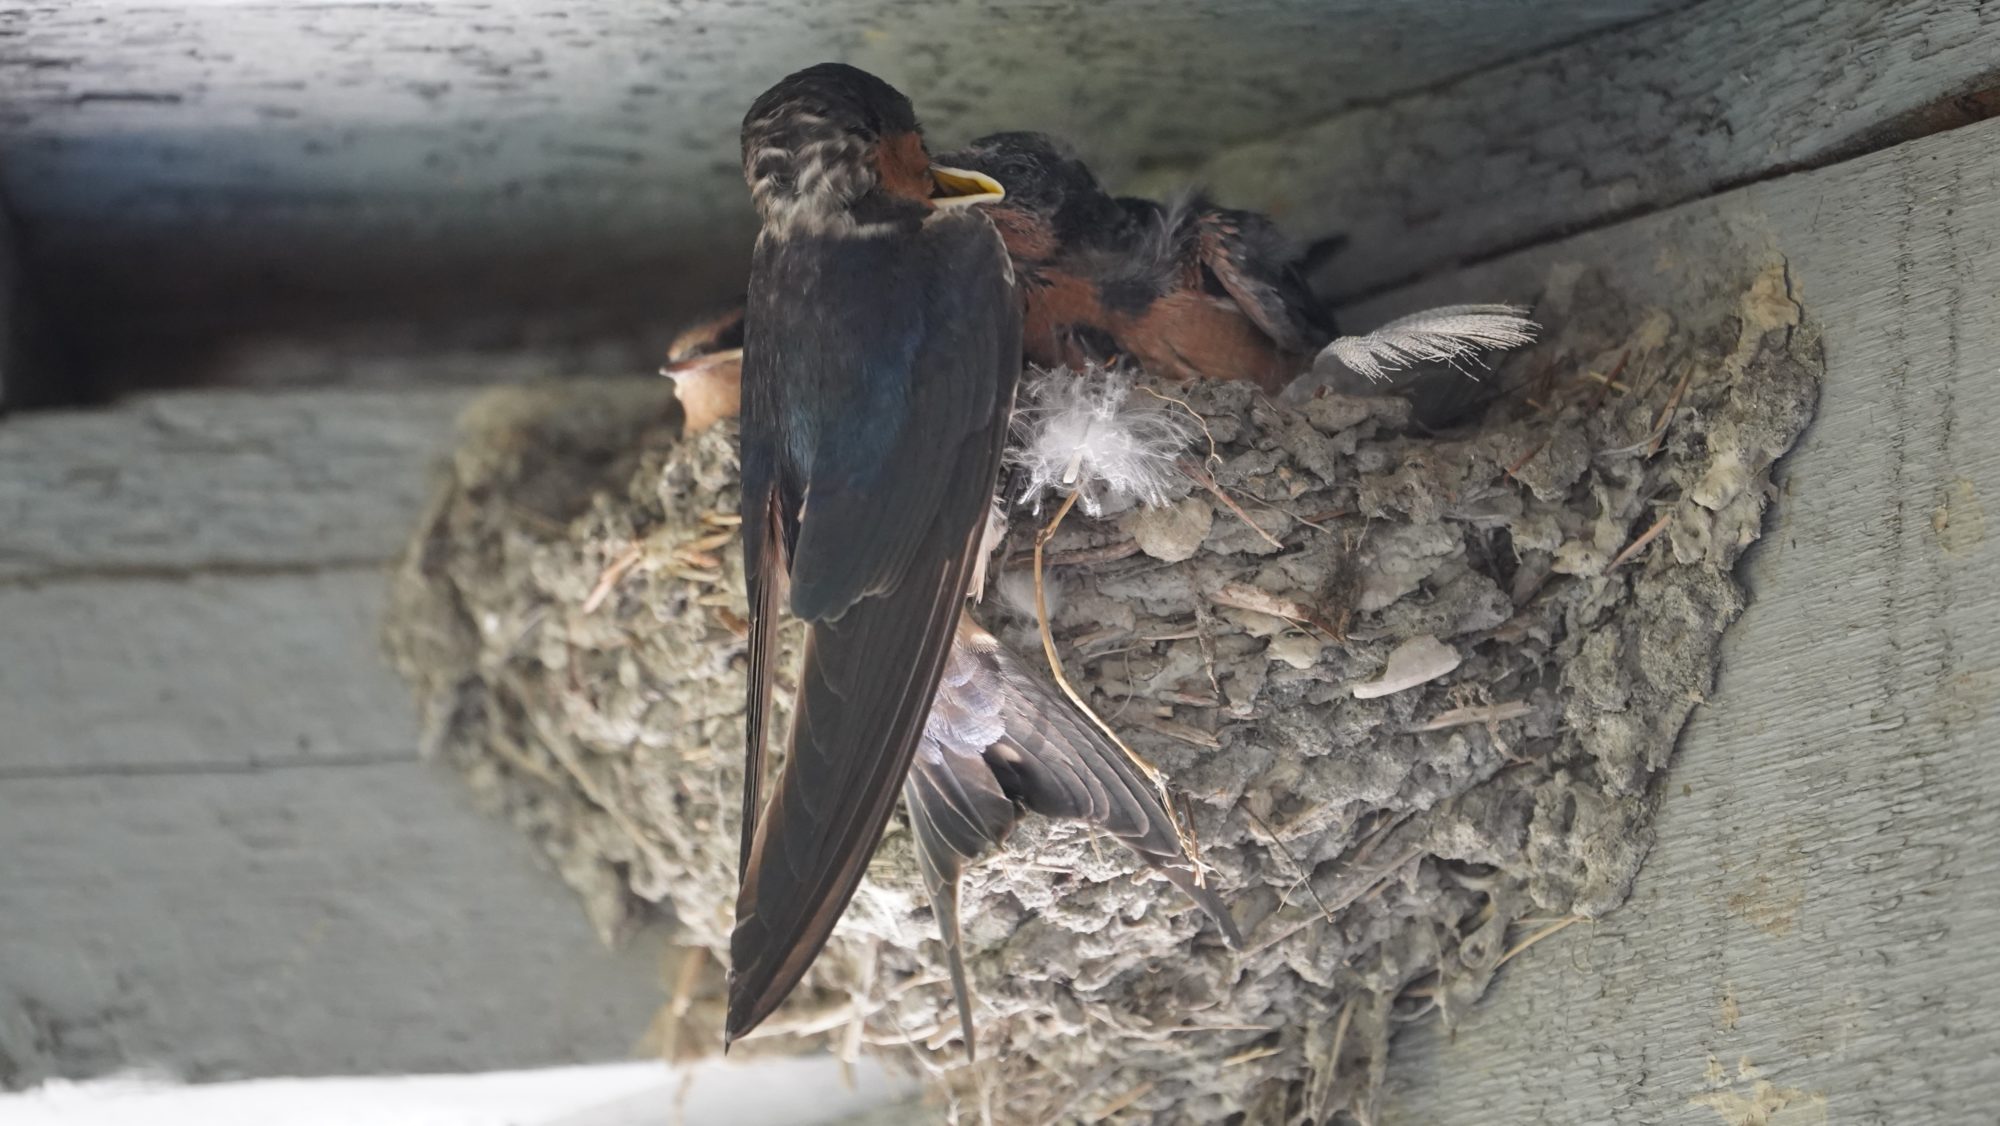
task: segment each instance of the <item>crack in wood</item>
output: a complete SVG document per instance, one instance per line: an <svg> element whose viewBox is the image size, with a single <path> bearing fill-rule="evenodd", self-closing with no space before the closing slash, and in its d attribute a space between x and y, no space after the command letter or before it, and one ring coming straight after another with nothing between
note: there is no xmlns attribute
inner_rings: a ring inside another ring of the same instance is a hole
<svg viewBox="0 0 2000 1126"><path fill-rule="evenodd" d="M161 776L233 776L266 774L284 771L338 769L379 766L421 761L415 749L405 752L351 753L277 759L230 762L160 763L96 763L81 765L0 766L0 783L68 779L152 777Z"/></svg>
<svg viewBox="0 0 2000 1126"><path fill-rule="evenodd" d="M386 574L396 561L388 557L366 556L346 557L332 556L322 560L262 563L224 560L185 565L163 564L101 564L19 574L0 574L0 589L34 589L95 582L139 580L182 582L207 577L261 578L298 577L372 571Z"/></svg>

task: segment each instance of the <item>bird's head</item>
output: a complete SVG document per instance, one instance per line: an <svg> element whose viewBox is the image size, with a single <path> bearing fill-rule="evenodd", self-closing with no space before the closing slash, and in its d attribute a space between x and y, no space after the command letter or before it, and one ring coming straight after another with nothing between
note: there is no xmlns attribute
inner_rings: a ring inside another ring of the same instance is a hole
<svg viewBox="0 0 2000 1126"><path fill-rule="evenodd" d="M1006 194L998 182L984 174L932 164L910 101L891 85L856 67L827 62L792 74L757 98L746 116L741 134L744 175L765 228L785 235L792 232L832 233L918 221L934 209L997 201Z"/></svg>
<svg viewBox="0 0 2000 1126"><path fill-rule="evenodd" d="M744 325L745 301L739 299L727 307L686 325L673 339L668 348L667 361L669 365L681 365L716 353L741 349L745 337Z"/></svg>
<svg viewBox="0 0 2000 1126"><path fill-rule="evenodd" d="M1057 247L1089 248L1119 241L1131 222L1088 167L1065 142L1038 132L1005 132L987 135L942 158L951 165L986 175L1006 186L1006 199L989 209L1017 258L1032 260L1052 255Z"/></svg>

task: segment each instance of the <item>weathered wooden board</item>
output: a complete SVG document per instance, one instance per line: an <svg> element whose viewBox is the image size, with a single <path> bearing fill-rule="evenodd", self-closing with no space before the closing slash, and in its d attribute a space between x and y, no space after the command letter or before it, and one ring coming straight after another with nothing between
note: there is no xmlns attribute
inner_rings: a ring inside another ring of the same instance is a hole
<svg viewBox="0 0 2000 1126"><path fill-rule="evenodd" d="M309 568L385 562L398 553L431 486L429 466L449 448L451 421L467 400L462 392L329 392L263 396L192 392L151 397L110 410L39 414L0 425L0 582L113 575L179 573L202 568L257 569Z"/></svg>
<svg viewBox="0 0 2000 1126"><path fill-rule="evenodd" d="M1330 294L1349 297L1599 223L1646 213L1791 168L1825 163L1862 150L2000 112L2000 7L1972 0L1903 3L1868 0L1712 0L1685 6L1668 16L1444 83L1424 92L1330 117L1310 129L1283 132L1215 155L1196 174L1228 201L1274 209L1301 235L1345 230L1353 240L1322 278ZM1151 180L1164 187L1185 177L1176 169Z"/></svg>
<svg viewBox="0 0 2000 1126"><path fill-rule="evenodd" d="M603 949L554 875L537 871L531 848L512 830L469 809L458 782L415 762L257 772L0 781L5 860L0 882L0 1085L154 1063L192 1078L465 1070L609 1059L628 1053L662 999L655 948L642 943L616 954Z"/></svg>
<svg viewBox="0 0 2000 1126"><path fill-rule="evenodd" d="M0 696L0 782L17 777L222 769L414 759L418 739L406 689L384 662L379 639L387 585L385 569L370 567L272 576L196 574L189 577L68 582L35 587L1 585Z"/></svg>
<svg viewBox="0 0 2000 1126"><path fill-rule="evenodd" d="M185 393L138 401L107 413L21 414L0 422L0 856L0 1085L151 1063L194 1077L477 1069L611 1058L628 1052L662 998L651 940L619 954L603 949L570 894L511 827L472 810L460 781L418 762L414 709L377 645L387 572L429 495L429 462L450 447L455 393Z"/></svg>
<svg viewBox="0 0 2000 1126"><path fill-rule="evenodd" d="M737 126L754 95L788 70L830 57L878 70L909 93L940 140L948 143L999 128L1046 128L1076 135L1114 168L1200 155L1241 137L1288 127L1671 9L1677 0L1568 0L1542 5L1532 21L1484 0L1385 5L1374 0L1128 0L1089 6L1046 0L1002 6L960 0L916 6L876 0L835 0L802 8L785 0L697 0L665 7L606 0L531 0L501 6L470 0L398 5L340 0L306 6L269 0L76 0L23 15L0 62L13 96L0 126L0 177L32 225L142 227L231 216L313 225L314 214L372 229L401 215L449 223L454 204L480 203L487 213L456 217L490 229L520 228L518 208L615 216L648 227L669 215L693 236L725 214L747 215L738 169Z"/></svg>
<svg viewBox="0 0 2000 1126"><path fill-rule="evenodd" d="M94 373L124 387L190 370L257 382L351 379L352 363L419 351L563 355L597 374L644 371L692 300L720 298L747 262L750 212L738 169L737 126L754 95L788 70L832 57L875 69L907 89L942 145L1000 128L1043 128L1074 136L1113 170L1197 154L1666 10L1681 0L1547 0L1526 20L1516 4L1477 0L1385 4L1377 0L1118 0L1112 3L859 0L693 0L672 4L577 0L292 3L284 0L68 0L0 16L0 192L18 204L62 325ZM258 346L257 337L337 347L343 362L302 363ZM429 380L477 374L459 364L411 372Z"/></svg>
<svg viewBox="0 0 2000 1126"><path fill-rule="evenodd" d="M1515 1122L1796 1126L1990 1121L2000 1090L2000 968L1989 954L2000 917L2000 667L2000 545L1988 532L1986 509L2000 493L2000 316L2000 121L1931 138L1823 171L1782 179L1472 270L1364 310L1378 315L1443 299L1532 293L1553 262L1597 265L1667 298L1701 291L1704 274L1777 253L1788 263L1794 293L1823 328L1828 370L1818 420L1786 465L1776 525L1748 558L1753 604L1728 636L1718 692L1687 733L1663 800L1656 847L1630 903L1599 925L1573 927L1525 955L1450 1035L1433 1018L1398 1041L1381 1123Z"/></svg>

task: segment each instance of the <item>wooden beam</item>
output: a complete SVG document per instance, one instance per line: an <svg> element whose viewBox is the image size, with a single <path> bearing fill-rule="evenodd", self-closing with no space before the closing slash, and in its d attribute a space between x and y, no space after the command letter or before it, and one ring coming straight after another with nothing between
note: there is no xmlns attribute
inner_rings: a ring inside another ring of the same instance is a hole
<svg viewBox="0 0 2000 1126"><path fill-rule="evenodd" d="M615 953L600 944L579 904L514 827L473 809L461 779L417 761L418 728L407 690L388 670L377 641L391 558L400 551L429 495L429 463L449 447L461 393L304 392L264 395L198 392L133 401L110 411L18 414L0 426L0 856L0 1087L150 1064L190 1078L506 1068L614 1058L630 1053L663 999L657 934Z"/></svg>
<svg viewBox="0 0 2000 1126"><path fill-rule="evenodd" d="M1784 465L1777 524L1746 560L1753 603L1728 636L1716 697L1697 713L1663 794L1656 847L1628 904L1597 925L1571 927L1523 956L1450 1034L1433 1018L1398 1039L1379 1122L1773 1123L1985 1121L2000 1095L2000 966L1987 953L2000 922L2000 774L2000 545L1988 514L2000 492L2000 382L1993 377L2000 330L1992 305L2000 270L2000 121L1908 144L1826 170L1777 180L1507 259L1379 301L1361 311L1373 318L1463 295L1531 294L1557 263L1587 264L1668 308L1706 293L1709 277L1773 255L1786 263L1793 293L1822 329L1828 368L1817 421Z"/></svg>
<svg viewBox="0 0 2000 1126"><path fill-rule="evenodd" d="M381 656L380 630L388 586L387 570L374 567L265 576L197 574L184 578L138 578L1 587L0 704L7 716L0 740L0 784L11 778L204 770L246 770L293 765L415 760L418 739L406 689Z"/></svg>
<svg viewBox="0 0 2000 1126"><path fill-rule="evenodd" d="M234 1077L478 1070L612 1059L629 1054L663 998L656 945L646 941L614 953L599 944L570 893L538 868L533 848L515 831L472 810L459 780L411 761L368 766L308 767L245 773L0 780L0 836L7 859L0 881L0 1087L152 1064L194 1080Z"/></svg>
<svg viewBox="0 0 2000 1126"><path fill-rule="evenodd" d="M1234 204L1270 209L1301 237L1343 232L1352 240L1321 278L1329 295L1344 300L1591 226L1647 213L1792 169L1816 166L2000 112L2000 26L1983 5L1961 2L1908 4L1821 0L1706 0L1658 19L1593 38L1219 153L1195 169L1165 169L1139 186L1164 191L1193 179Z"/></svg>
<svg viewBox="0 0 2000 1126"><path fill-rule="evenodd" d="M1532 19L1491 0L1188 3L1184 0L1012 5L852 0L815 8L786 0L686 0L665 6L618 0L316 4L305 19L289 4L171 0L68 0L8 29L8 112L0 121L0 180L43 249L51 305L93 379L123 389L186 373L268 384L284 355L316 350L331 371L423 350L462 372L532 348L602 374L651 371L679 316L740 284L754 227L740 172L737 126L756 93L796 66L836 58L877 71L909 92L941 149L996 129L1043 128L1070 135L1114 169L1209 152L1236 138L1305 123L1334 107L1391 95L1658 12L1682 0L1541 0ZM420 373L433 382L449 377L436 362Z"/></svg>
<svg viewBox="0 0 2000 1126"><path fill-rule="evenodd" d="M194 391L135 400L111 410L40 414L0 427L0 582L188 573L200 569L275 570L384 563L400 550L431 487L430 466L449 446L451 421L469 398L468 392L328 391L261 396Z"/></svg>

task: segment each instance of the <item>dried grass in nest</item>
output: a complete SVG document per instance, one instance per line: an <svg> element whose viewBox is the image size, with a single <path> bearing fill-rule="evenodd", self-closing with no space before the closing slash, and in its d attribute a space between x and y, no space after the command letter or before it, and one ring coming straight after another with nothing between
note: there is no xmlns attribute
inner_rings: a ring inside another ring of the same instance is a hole
<svg viewBox="0 0 2000 1126"><path fill-rule="evenodd" d="M1482 386L1513 388L1448 437L1416 435L1399 398L1323 396L1291 409L1235 384L1173 388L1216 443L1199 488L1168 511L1069 518L1049 544L1053 634L1077 690L1178 789L1214 885L1228 893L1250 949L1227 951L1189 903L1118 850L1069 827L1030 822L1006 854L966 880L966 942L987 1064L964 1066L938 948L904 829L894 826L845 923L762 1044L882 1051L927 1075L950 1116L1001 1121L1366 1122L1400 1021L1453 1017L1482 994L1500 965L1571 918L1596 918L1623 901L1648 846L1653 791L1689 713L1710 689L1720 635L1744 605L1732 565L1761 529L1770 469L1808 419L1820 369L1816 338L1767 273L1730 318L1697 325L1636 313L1587 278L1551 337ZM548 852L608 938L655 918L717 957L684 974L664 1020L680 1049L718 1042L714 984L733 904L742 729L742 600L731 429L680 439L666 386L576 385L495 394L468 423L465 448L398 581L391 644L426 707L438 751ZM1457 654L1451 672L1375 699L1356 698L1399 645L1427 635ZM1040 648L1034 620L987 604L987 623L1024 654ZM1008 561L1025 566L1029 521Z"/></svg>

